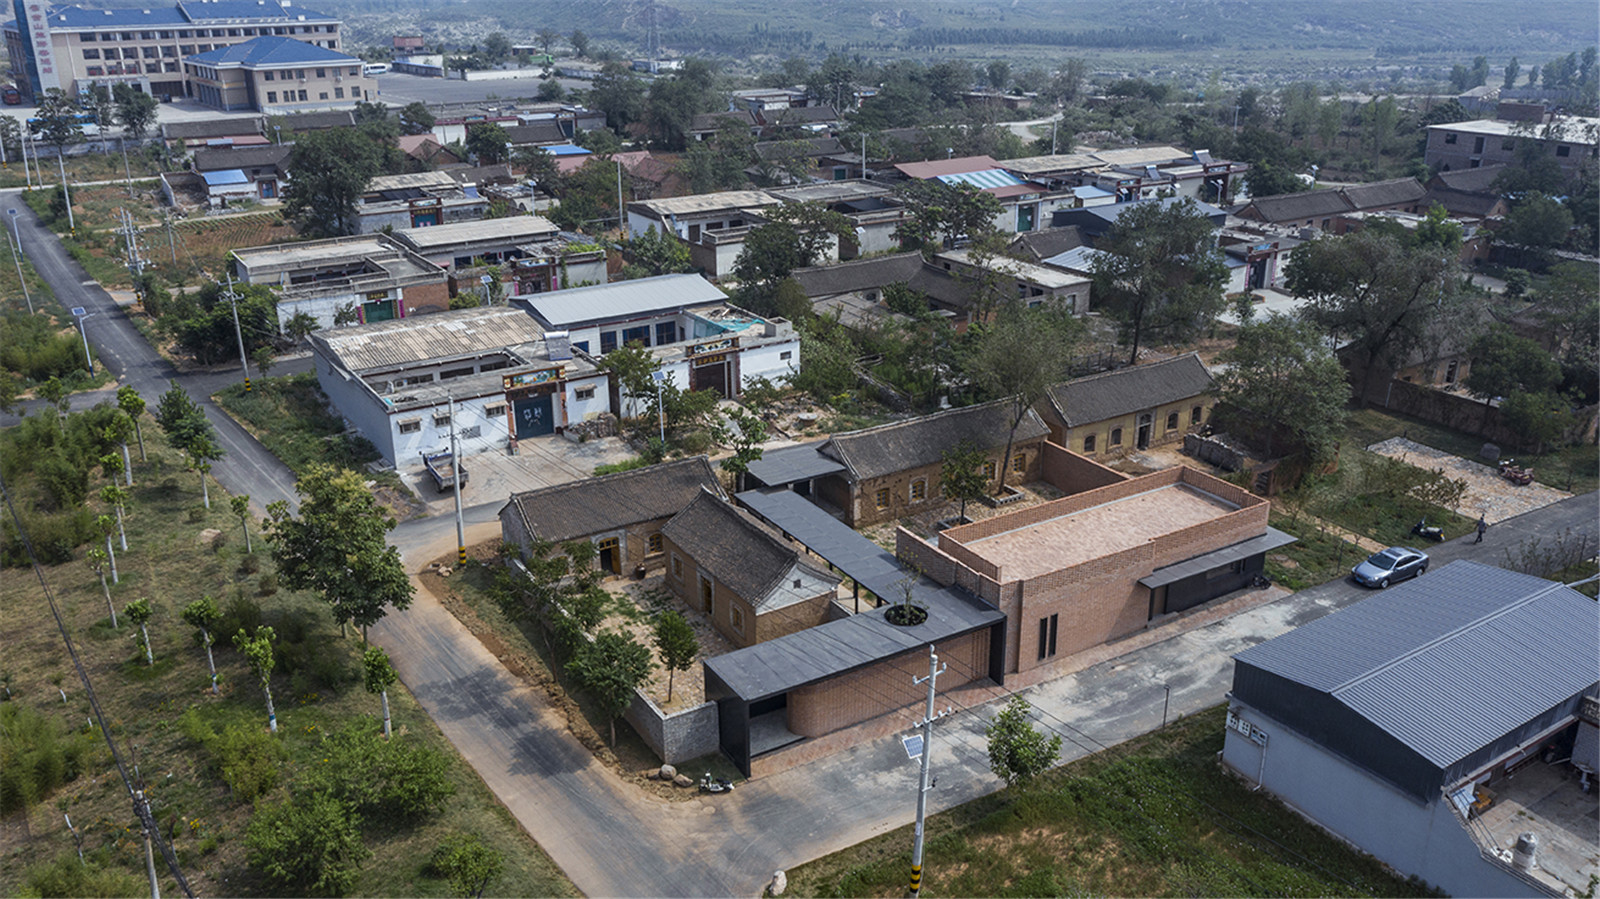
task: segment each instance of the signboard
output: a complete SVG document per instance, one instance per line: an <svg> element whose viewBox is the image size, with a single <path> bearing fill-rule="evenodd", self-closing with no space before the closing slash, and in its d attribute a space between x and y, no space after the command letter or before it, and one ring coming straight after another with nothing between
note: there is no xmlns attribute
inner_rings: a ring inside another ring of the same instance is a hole
<svg viewBox="0 0 1600 899"><path fill-rule="evenodd" d="M1230 710L1227 717L1226 725L1227 729L1235 731L1259 746L1266 746L1268 739L1267 734L1239 716L1236 711Z"/></svg>
<svg viewBox="0 0 1600 899"><path fill-rule="evenodd" d="M691 345L688 349L688 356L693 357L728 350L736 346L735 339L731 337L724 337L716 340Z"/></svg>
<svg viewBox="0 0 1600 899"><path fill-rule="evenodd" d="M86 313L86 307L72 307L70 310L70 314L75 317L83 317Z"/></svg>
<svg viewBox="0 0 1600 899"><path fill-rule="evenodd" d="M507 390L552 382L560 378L562 371L562 367L556 367L524 372L503 376L503 388Z"/></svg>

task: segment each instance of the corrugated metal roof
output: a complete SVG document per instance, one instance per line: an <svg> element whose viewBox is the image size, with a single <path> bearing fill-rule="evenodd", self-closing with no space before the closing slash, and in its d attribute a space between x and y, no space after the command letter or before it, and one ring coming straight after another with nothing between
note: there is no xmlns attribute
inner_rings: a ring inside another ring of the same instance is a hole
<svg viewBox="0 0 1600 899"><path fill-rule="evenodd" d="M373 369L414 364L422 361L473 355L542 340L544 332L533 318L521 309L498 307L457 310L352 327L318 331L310 338L326 349L343 367L356 374Z"/></svg>
<svg viewBox="0 0 1600 899"><path fill-rule="evenodd" d="M208 186L218 186L249 183L249 179L245 175L242 170L236 169L202 172L201 176Z"/></svg>
<svg viewBox="0 0 1600 899"><path fill-rule="evenodd" d="M1600 606L1572 589L1539 578L1468 561L1458 561L1235 655L1238 664L1253 666L1331 696L1437 766L1449 766L1595 683L1600 666Z"/></svg>
<svg viewBox="0 0 1600 899"><path fill-rule="evenodd" d="M1270 551L1297 541L1294 537L1269 526L1266 534L1171 565L1156 569L1150 575L1139 580L1140 584L1152 589L1167 585L1253 555Z"/></svg>
<svg viewBox="0 0 1600 899"><path fill-rule="evenodd" d="M566 329L590 323L625 320L630 318L708 304L726 302L727 296L718 288L696 274L672 274L601 285L517 296L517 300L527 304L539 320L551 328Z"/></svg>
<svg viewBox="0 0 1600 899"><path fill-rule="evenodd" d="M500 243L529 240L556 234L559 229L550 221L540 216L528 215L395 230L392 236L420 252L425 252L439 247L485 241Z"/></svg>
<svg viewBox="0 0 1600 899"><path fill-rule="evenodd" d="M749 463L747 474L768 486L778 486L845 471L843 464L818 452L824 440L795 446L764 450L761 458Z"/></svg>
<svg viewBox="0 0 1600 899"><path fill-rule="evenodd" d="M950 185L965 184L984 190L1013 187L1025 184L1022 180L1006 171L998 169L949 174L935 176L936 180Z"/></svg>

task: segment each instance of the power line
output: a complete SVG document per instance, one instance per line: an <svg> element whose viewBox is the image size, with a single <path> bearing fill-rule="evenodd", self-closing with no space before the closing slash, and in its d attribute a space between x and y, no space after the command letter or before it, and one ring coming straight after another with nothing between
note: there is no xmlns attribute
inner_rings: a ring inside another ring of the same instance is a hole
<svg viewBox="0 0 1600 899"><path fill-rule="evenodd" d="M163 837L151 811L149 802L142 789L135 787L109 728L88 675L77 653L55 599L36 555L26 528L16 509L10 493L0 477L0 494L3 498L48 603L73 665L83 686L95 718L133 805L134 814L139 818L147 840L158 846L170 872L175 879L184 895L193 899L194 894L182 872L171 848Z"/></svg>

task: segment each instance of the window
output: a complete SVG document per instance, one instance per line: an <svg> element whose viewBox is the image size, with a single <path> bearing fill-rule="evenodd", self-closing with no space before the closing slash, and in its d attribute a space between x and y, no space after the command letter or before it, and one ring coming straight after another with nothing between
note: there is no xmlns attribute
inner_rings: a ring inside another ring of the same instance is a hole
<svg viewBox="0 0 1600 899"><path fill-rule="evenodd" d="M1166 425L1166 431L1176 431L1179 427L1180 415L1176 410L1168 414Z"/></svg>
<svg viewBox="0 0 1600 899"><path fill-rule="evenodd" d="M275 81L275 73L272 71L266 71L263 77L265 81Z"/></svg>
<svg viewBox="0 0 1600 899"><path fill-rule="evenodd" d="M592 386L579 387L575 389L574 393L575 399L579 401L591 400L595 397L596 387Z"/></svg>
<svg viewBox="0 0 1600 899"><path fill-rule="evenodd" d="M339 87L334 90L335 99L344 99L344 89L341 87Z"/></svg>
<svg viewBox="0 0 1600 899"><path fill-rule="evenodd" d="M273 91L268 91L266 95L268 104L273 104L277 103L277 92Z"/></svg>
<svg viewBox="0 0 1600 899"><path fill-rule="evenodd" d="M1453 360L1448 364L1445 376L1445 384L1453 384L1457 380L1459 364L1458 360Z"/></svg>
<svg viewBox="0 0 1600 899"><path fill-rule="evenodd" d="M600 335L600 351L602 355L612 352L618 347L616 331L603 331Z"/></svg>
<svg viewBox="0 0 1600 899"><path fill-rule="evenodd" d="M316 77L320 79L326 77L326 72L324 68L316 68Z"/></svg>
<svg viewBox="0 0 1600 899"><path fill-rule="evenodd" d="M780 361L790 361L792 358L792 351L782 351L780 354Z"/></svg>
<svg viewBox="0 0 1600 899"><path fill-rule="evenodd" d="M1565 158L1570 156L1571 146L1558 146L1556 149L1556 156Z"/></svg>
<svg viewBox="0 0 1600 899"><path fill-rule="evenodd" d="M1018 453L1012 458L1011 467L1012 474L1022 474L1026 469L1026 456L1022 453Z"/></svg>
<svg viewBox="0 0 1600 899"><path fill-rule="evenodd" d="M653 554L657 554L663 552L663 536L658 532L649 535L647 541L648 553Z"/></svg>
<svg viewBox="0 0 1600 899"><path fill-rule="evenodd" d="M450 424L451 418L448 412L435 412L433 416L433 422L436 427L444 427Z"/></svg>
<svg viewBox="0 0 1600 899"><path fill-rule="evenodd" d="M475 370L470 366L467 367L447 370L442 371L439 376L440 380L452 379L472 375Z"/></svg>
<svg viewBox="0 0 1600 899"><path fill-rule="evenodd" d="M328 93L325 91L319 93L319 99L324 101L328 100Z"/></svg>
<svg viewBox="0 0 1600 899"><path fill-rule="evenodd" d="M298 90L298 98L300 102L304 102L308 100L308 95L307 91L303 90Z"/></svg>
<svg viewBox="0 0 1600 899"><path fill-rule="evenodd" d="M886 487L880 488L875 492L875 506L880 509L887 508L890 503L890 489Z"/></svg>
<svg viewBox="0 0 1600 899"><path fill-rule="evenodd" d="M1485 144L1485 137L1479 136L1474 138L1473 154L1479 154L1483 152Z"/></svg>
<svg viewBox="0 0 1600 899"><path fill-rule="evenodd" d="M100 59L100 51L97 49L87 49L87 48L82 51L83 58L87 60L96 60Z"/></svg>
<svg viewBox="0 0 1600 899"><path fill-rule="evenodd" d="M141 54L144 59L156 59L160 57L159 48L151 46L141 47Z"/></svg>
<svg viewBox="0 0 1600 899"><path fill-rule="evenodd" d="M1203 413L1202 406L1196 405L1191 408L1190 421L1191 426L1198 425L1201 421Z"/></svg>
<svg viewBox="0 0 1600 899"><path fill-rule="evenodd" d="M1514 150L1514 141L1510 139L1503 140L1500 148L1504 151L1510 151Z"/></svg>
<svg viewBox="0 0 1600 899"><path fill-rule="evenodd" d="M682 579L683 575L683 571L682 558L674 553L671 558L671 563L672 573L675 579Z"/></svg>
<svg viewBox="0 0 1600 899"><path fill-rule="evenodd" d="M996 463L992 460L985 462L982 469L983 475L986 479L993 479L996 475Z"/></svg>
<svg viewBox="0 0 1600 899"><path fill-rule="evenodd" d="M105 60L115 60L120 59L120 53L118 49L114 48L106 48L103 52Z"/></svg>
<svg viewBox="0 0 1600 899"><path fill-rule="evenodd" d="M1083 452L1087 454L1093 454L1096 450L1096 435L1090 434L1083 439Z"/></svg>
<svg viewBox="0 0 1600 899"><path fill-rule="evenodd" d="M911 502L920 502L926 500L927 484L926 479L916 479L911 483L909 493L909 498Z"/></svg>
<svg viewBox="0 0 1600 899"><path fill-rule="evenodd" d="M507 405L502 403L501 404L485 405L484 412L486 416L502 416L506 413Z"/></svg>
<svg viewBox="0 0 1600 899"><path fill-rule="evenodd" d="M472 438L477 438L481 436L481 426L473 425L474 426L461 428L458 432L459 437L463 439Z"/></svg>
<svg viewBox="0 0 1600 899"><path fill-rule="evenodd" d="M1122 446L1122 428L1113 428L1110 434L1109 446Z"/></svg>
<svg viewBox="0 0 1600 899"><path fill-rule="evenodd" d="M1453 133L1447 133L1444 138L1445 144L1453 145L1457 143L1457 135Z"/></svg>
<svg viewBox="0 0 1600 899"><path fill-rule="evenodd" d="M1037 659L1042 660L1055 656L1057 652L1059 614L1053 614L1047 617L1040 617L1039 622L1038 651Z"/></svg>
<svg viewBox="0 0 1600 899"><path fill-rule="evenodd" d="M81 35L80 36L80 42L87 43L97 41L97 35L93 33L86 33Z"/></svg>
<svg viewBox="0 0 1600 899"><path fill-rule="evenodd" d="M1481 166L1481 160L1477 159L1470 159L1469 162L1469 168L1475 169Z"/></svg>
<svg viewBox="0 0 1600 899"><path fill-rule="evenodd" d="M420 419L411 419L398 422L398 433L405 434L416 433L420 431L421 425Z"/></svg>
<svg viewBox="0 0 1600 899"><path fill-rule="evenodd" d="M742 610L737 606L730 606L729 612L730 624L737 633L744 634L744 620Z"/></svg>

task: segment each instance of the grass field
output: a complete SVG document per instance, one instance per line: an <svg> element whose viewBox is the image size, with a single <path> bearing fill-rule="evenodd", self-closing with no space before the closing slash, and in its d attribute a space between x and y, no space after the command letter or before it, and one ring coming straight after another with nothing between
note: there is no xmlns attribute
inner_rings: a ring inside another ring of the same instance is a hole
<svg viewBox="0 0 1600 899"><path fill-rule="evenodd" d="M358 636L343 637L315 596L278 590L268 549L257 533L254 553L246 553L240 528L220 487L212 485L212 511L200 510L199 483L146 420L150 464L135 464L135 486L128 512L129 550L118 554L121 584L111 589L119 610L136 598L148 598L155 610L149 626L156 664L147 668L126 617L112 630L98 579L82 561L44 570L119 745L138 765L161 826L172 841L186 876L199 895L267 895L280 893L246 865L244 835L253 807L230 796L203 749L185 735L178 719L190 710L219 732L233 722L265 730L265 709L260 690L227 635L258 618L279 632L279 660L272 684L281 729L277 740L287 754L268 802L282 795L300 771L317 762L322 735L355 720L371 723L379 713L379 701L360 686ZM447 834L474 832L505 856L505 872L487 888L493 896L575 896L573 887L503 809L403 687L389 692L398 739L418 742L447 754L454 794L438 813L418 822L368 821L362 835L372 853L351 893L358 895L448 896L448 885L427 870L427 857ZM62 814L70 815L91 858L135 878L142 891L143 852L127 796L102 747L84 772L0 828L0 893L21 895L32 872L57 859L77 860ZM36 580L25 570L9 570L0 584L0 639L5 647L2 672L10 701L39 709L67 732L84 731L89 708ZM210 693L204 652L178 614L183 606L207 593L225 610L215 651L223 686L220 697ZM200 539L208 527L225 535L217 547ZM163 876L163 890L175 892L173 879Z"/></svg>
<svg viewBox="0 0 1600 899"><path fill-rule="evenodd" d="M928 819L922 895L927 896L1406 896L1429 895L1420 885L1394 877L1380 863L1326 834L1268 796L1256 793L1224 772L1216 758L1222 747L1225 708L1218 706L1161 730L1048 773L1033 787L1008 789ZM910 866L911 828L907 826L787 872L790 893L797 896L903 896Z"/></svg>

